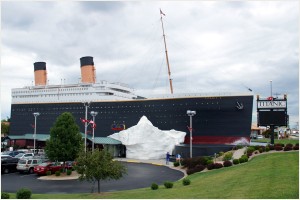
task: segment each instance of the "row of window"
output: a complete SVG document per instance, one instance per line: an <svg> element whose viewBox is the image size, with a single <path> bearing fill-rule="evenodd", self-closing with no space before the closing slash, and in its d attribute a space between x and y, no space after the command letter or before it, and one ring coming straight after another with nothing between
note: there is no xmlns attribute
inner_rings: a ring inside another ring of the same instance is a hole
<svg viewBox="0 0 300 200"><path fill-rule="evenodd" d="M112 106L102 106L90 107L89 110L94 110L92 109L100 110L100 112L104 109L111 109L134 108L152 108L149 111L153 110L153 108L163 107L170 107L170 105L159 104L153 105L155 104L150 104L148 105L130 105ZM80 107L74 107L62 106L60 107L56 107L42 108L38 108L38 109L43 110L84 110L85 108L84 106ZM213 101L211 104L207 103L199 103L197 102L193 104L191 103L187 104L189 103L181 104L183 103L177 104L172 104L172 107L184 106L193 105L214 105ZM26 111L27 109L25 108L14 108L13 111ZM168 110L156 110L154 111L161 112L166 111ZM29 111L32 109L36 110L37 108L28 108L28 112ZM215 102L216 105L220 104L218 103L220 102ZM112 113L114 112L116 111L112 111ZM127 112L129 112L128 110ZM132 112L134 112L133 110Z"/></svg>
<svg viewBox="0 0 300 200"><path fill-rule="evenodd" d="M88 88L66 88L64 89L59 88L55 89L51 89L39 90L35 90L19 91L14 91L11 93L15 94L19 94L34 93L39 93L43 92L41 93L52 92L56 92L57 90L62 91L71 91L78 90L76 91L88 90Z"/></svg>
<svg viewBox="0 0 300 200"><path fill-rule="evenodd" d="M45 97L49 97L66 96L84 96L91 95L94 93L71 93L67 94L53 94L37 95L26 95L22 96L24 95L18 96L12 96L12 98L32 98ZM112 93L107 93L109 92L104 93L100 92L98 92L94 94L97 94L98 96L113 95Z"/></svg>

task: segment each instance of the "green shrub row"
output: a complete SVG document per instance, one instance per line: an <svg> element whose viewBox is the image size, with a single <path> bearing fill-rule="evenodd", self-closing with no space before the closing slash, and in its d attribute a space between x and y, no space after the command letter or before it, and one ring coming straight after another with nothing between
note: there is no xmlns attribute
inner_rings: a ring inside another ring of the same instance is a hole
<svg viewBox="0 0 300 200"><path fill-rule="evenodd" d="M165 181L167 182L164 182L164 185L166 189L174 188L173 187L173 183L169 181ZM182 184L185 186L192 184L191 183L190 179L186 178L185 177L182 181ZM157 190L159 188L158 184L154 183L152 183L150 188L153 190Z"/></svg>
<svg viewBox="0 0 300 200"><path fill-rule="evenodd" d="M271 150L282 151L299 150L299 143L295 144L296 145L289 144L283 145L285 144L278 143L273 146L273 145L262 146L256 145L258 146L251 146L247 147L246 154L241 157L242 158L237 159L233 159L232 163L230 160L232 159L233 153L231 152L223 153L225 152L219 152L218 155L224 155L223 160L223 164L221 163L214 163L213 159L214 158L205 156L203 157L189 158L183 159L182 165L187 168L187 174L189 175L198 172L202 171L206 168L209 170L232 166L233 164L236 165L242 163L248 162L249 158L250 157L254 154L260 154L258 153L268 152ZM242 148L242 146L237 146L233 148L235 149Z"/></svg>

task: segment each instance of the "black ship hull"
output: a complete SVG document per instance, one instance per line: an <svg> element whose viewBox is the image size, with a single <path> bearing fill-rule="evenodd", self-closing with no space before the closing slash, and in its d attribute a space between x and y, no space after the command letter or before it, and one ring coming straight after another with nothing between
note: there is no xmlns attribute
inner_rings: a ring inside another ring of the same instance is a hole
<svg viewBox="0 0 300 200"><path fill-rule="evenodd" d="M189 144L189 131L190 119L187 114L187 110L193 110L198 113L192 118L193 126L193 144L231 144L237 141L242 140L250 141L253 101L253 95L244 96L239 96L196 97L182 98L158 99L149 99L122 101L113 101L91 102L88 111L88 119L92 119L89 111L95 111L99 114L94 118L97 125L95 132L95 137L105 137L117 132L112 129L113 124L125 124L126 128L136 125L142 116L146 116L152 123L155 126L162 130L168 130L173 129L187 133L184 143ZM79 127L81 132L84 132L84 125L79 119L85 117L85 108L83 103L34 103L30 104L11 104L11 120L10 135L21 135L34 132L33 126L34 122L33 112L39 112L40 114L37 119L37 123L36 130L38 134L50 134L50 129L53 125L57 117L64 112L69 112L73 114ZM89 125L87 134L92 133L92 129Z"/></svg>

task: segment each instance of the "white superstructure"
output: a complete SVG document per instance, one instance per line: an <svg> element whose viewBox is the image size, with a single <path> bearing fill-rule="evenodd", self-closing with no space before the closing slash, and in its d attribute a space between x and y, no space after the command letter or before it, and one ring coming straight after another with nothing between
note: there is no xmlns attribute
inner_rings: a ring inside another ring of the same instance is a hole
<svg viewBox="0 0 300 200"><path fill-rule="evenodd" d="M104 101L125 100L129 100L136 99L137 95L134 94L134 90L126 85L121 83L112 83L105 81L101 81L98 83L81 83L77 84L55 85L29 86L22 88L18 88L12 89L12 104L37 103L53 103L76 102L89 102Z"/></svg>

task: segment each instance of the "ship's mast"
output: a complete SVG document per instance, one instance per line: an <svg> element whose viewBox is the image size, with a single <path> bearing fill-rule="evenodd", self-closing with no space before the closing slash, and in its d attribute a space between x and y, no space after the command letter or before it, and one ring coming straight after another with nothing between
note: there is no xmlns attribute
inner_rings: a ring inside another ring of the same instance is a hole
<svg viewBox="0 0 300 200"><path fill-rule="evenodd" d="M170 85L171 94L173 94L173 89L171 75L170 67L169 62L167 49L165 36L163 23L162 16L162 15L166 16L165 15L160 9L161 21L163 33L164 42L165 50L167 65L168 69L168 73Z"/></svg>

